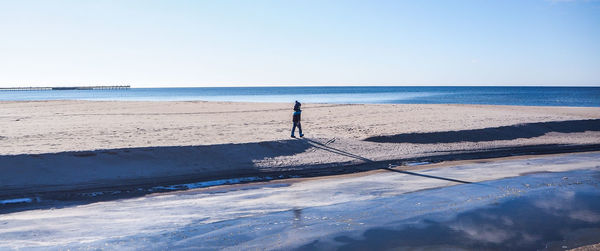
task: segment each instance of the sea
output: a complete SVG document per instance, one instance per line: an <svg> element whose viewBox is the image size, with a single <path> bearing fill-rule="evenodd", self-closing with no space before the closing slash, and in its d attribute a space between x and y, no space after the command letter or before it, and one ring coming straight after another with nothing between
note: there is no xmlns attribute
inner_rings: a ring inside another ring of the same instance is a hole
<svg viewBox="0 0 600 251"><path fill-rule="evenodd" d="M222 101L245 102L293 102L297 100L303 103L331 103L370 104L475 104L498 105L545 106L600 107L600 87L452 87L409 87L405 86L385 87L362 86L340 87L210 87L188 88L134 88L118 90L57 90L35 91L0 91L0 101L66 100L131 101Z"/></svg>

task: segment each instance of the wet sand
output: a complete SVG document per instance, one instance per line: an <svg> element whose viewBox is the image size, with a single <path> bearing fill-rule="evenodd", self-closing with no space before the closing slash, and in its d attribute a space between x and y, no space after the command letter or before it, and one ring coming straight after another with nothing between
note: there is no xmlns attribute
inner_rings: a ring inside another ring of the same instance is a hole
<svg viewBox="0 0 600 251"><path fill-rule="evenodd" d="M0 102L0 168L4 175L0 176L0 199L35 194L125 186L156 185L251 176L293 175L314 176L354 172L406 165L412 162L440 162L450 160L487 158L517 155L594 151L600 150L600 108L491 106L475 105L360 105L304 104L303 125L307 137L303 139L289 139L291 123L290 104L263 103L193 102L140 102L40 101L36 102Z"/></svg>
<svg viewBox="0 0 600 251"><path fill-rule="evenodd" d="M55 204L53 208L0 214L0 248L81 249L105 248L110 249L187 249L196 247L231 250L250 249L345 249L427 248L431 250L464 249L503 249L532 250L546 248L553 250L572 248L598 243L600 230L600 193L598 189L600 182L600 155L596 153L582 153L531 158L511 159L481 163L472 162L448 166L402 172L385 171L315 179L299 180L288 183L281 181L217 187L154 195L131 199L93 203L76 206Z"/></svg>

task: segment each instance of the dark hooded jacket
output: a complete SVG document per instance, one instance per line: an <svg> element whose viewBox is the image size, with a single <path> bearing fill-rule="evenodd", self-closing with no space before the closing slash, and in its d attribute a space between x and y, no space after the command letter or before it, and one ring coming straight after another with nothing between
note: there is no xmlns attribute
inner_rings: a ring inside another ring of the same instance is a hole
<svg viewBox="0 0 600 251"><path fill-rule="evenodd" d="M293 121L295 123L300 122L301 118L301 111L300 107L301 105L297 100L294 106Z"/></svg>

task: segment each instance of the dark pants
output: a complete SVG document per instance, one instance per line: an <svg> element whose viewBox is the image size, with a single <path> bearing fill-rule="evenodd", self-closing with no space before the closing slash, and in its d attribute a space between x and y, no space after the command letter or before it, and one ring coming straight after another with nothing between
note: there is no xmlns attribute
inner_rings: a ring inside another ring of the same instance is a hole
<svg viewBox="0 0 600 251"><path fill-rule="evenodd" d="M299 121L297 122L293 122L292 132L291 135L294 136L296 126L297 127L298 127L299 134L302 135L303 135L301 127L301 123Z"/></svg>

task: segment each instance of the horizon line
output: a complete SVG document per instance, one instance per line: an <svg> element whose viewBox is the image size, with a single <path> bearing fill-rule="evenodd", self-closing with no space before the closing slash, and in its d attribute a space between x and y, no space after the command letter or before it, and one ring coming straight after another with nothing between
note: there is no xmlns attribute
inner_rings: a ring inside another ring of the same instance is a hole
<svg viewBox="0 0 600 251"><path fill-rule="evenodd" d="M46 88L69 87L91 87L114 86L127 86L133 89L137 89L146 88L150 89L155 88L249 88L272 87L600 87L600 83L598 84L568 85L558 84L541 85L529 84L508 84L474 85L470 84L462 85L442 85L436 84L414 85L410 85L400 84L396 85L386 84L370 84L372 85L364 84L327 84L323 85L307 84L299 84L287 85L283 84L279 85L268 85L270 84L262 85L211 85L181 86L148 86L133 84L93 84L87 85L83 84L73 85L31 85L27 86L23 85L19 86L14 86L0 87L0 89L23 88Z"/></svg>

